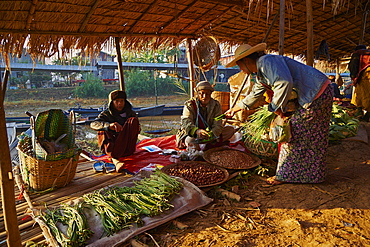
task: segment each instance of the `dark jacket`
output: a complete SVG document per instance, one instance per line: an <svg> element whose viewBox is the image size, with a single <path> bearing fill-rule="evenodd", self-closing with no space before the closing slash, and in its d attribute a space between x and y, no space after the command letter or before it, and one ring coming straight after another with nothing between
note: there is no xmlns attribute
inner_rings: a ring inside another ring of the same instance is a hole
<svg viewBox="0 0 370 247"><path fill-rule="evenodd" d="M127 119L131 117L137 117L137 116L136 112L132 110L132 105L126 99L125 102L125 106L122 112L120 113L115 110L112 104L112 102L109 103L109 108L100 113L98 117L90 124L90 126L93 130L100 131L108 131L110 123L112 123L116 122L123 126Z"/></svg>

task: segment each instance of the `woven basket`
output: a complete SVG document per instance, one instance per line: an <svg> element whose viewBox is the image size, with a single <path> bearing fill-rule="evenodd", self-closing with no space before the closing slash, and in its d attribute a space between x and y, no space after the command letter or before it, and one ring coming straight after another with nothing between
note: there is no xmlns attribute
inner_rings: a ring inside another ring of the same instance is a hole
<svg viewBox="0 0 370 247"><path fill-rule="evenodd" d="M217 100L220 104L222 109L222 113L226 112L229 109L230 105L229 101L230 96L230 92L214 91L211 96L212 96L213 99Z"/></svg>
<svg viewBox="0 0 370 247"><path fill-rule="evenodd" d="M30 191L41 191L49 189L59 188L65 186L71 182L75 175L79 157L81 150L79 149L75 149L75 153L73 157L69 158L62 159L55 161L50 161L40 160L30 156L18 149L22 178L24 182L28 185Z"/></svg>
<svg viewBox="0 0 370 247"><path fill-rule="evenodd" d="M36 119L31 118L31 122L32 128L34 132L32 136L33 138L33 148L38 159L42 160L53 161L69 158L73 157L75 152L75 132L73 122L75 122L75 118L73 113L71 113L69 118L65 115L63 111L59 109L52 109L47 111L42 112L37 115ZM66 145L67 150L63 152L47 153L40 144L40 141L45 140L55 140L62 135L67 135L59 143Z"/></svg>
<svg viewBox="0 0 370 247"><path fill-rule="evenodd" d="M220 48L216 39L212 36L208 36L202 38L198 40L193 49L194 64L204 71L208 71L214 67L215 66L216 66L220 58L221 54Z"/></svg>
<svg viewBox="0 0 370 247"><path fill-rule="evenodd" d="M278 144L276 143L263 140L261 140L256 143L256 142L251 140L251 136L246 135L244 139L244 143L246 148L251 152L256 155L261 156L266 158L277 159L278 157Z"/></svg>

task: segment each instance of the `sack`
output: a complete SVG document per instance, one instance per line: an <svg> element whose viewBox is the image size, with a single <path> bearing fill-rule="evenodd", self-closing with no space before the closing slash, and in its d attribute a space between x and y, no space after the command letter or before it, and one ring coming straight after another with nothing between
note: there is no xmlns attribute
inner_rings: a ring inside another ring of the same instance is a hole
<svg viewBox="0 0 370 247"><path fill-rule="evenodd" d="M271 123L269 133L269 139L275 143L278 143L289 142L291 137L291 133L290 118L286 118L284 119L278 115L277 115L273 121Z"/></svg>

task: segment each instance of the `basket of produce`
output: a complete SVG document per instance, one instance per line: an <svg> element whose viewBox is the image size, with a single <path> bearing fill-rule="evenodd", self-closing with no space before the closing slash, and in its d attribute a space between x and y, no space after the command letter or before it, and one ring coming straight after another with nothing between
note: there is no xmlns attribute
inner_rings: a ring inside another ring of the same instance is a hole
<svg viewBox="0 0 370 247"><path fill-rule="evenodd" d="M270 126L274 119L276 115L272 112L268 111L267 106L262 106L254 113L250 117L249 121L240 129L243 134L243 138L245 146L249 151L256 155L268 158L278 159L278 144L270 140L269 134Z"/></svg>
<svg viewBox="0 0 370 247"><path fill-rule="evenodd" d="M217 148L213 148L208 150L204 152L203 158L208 162L223 168L230 169L248 169L253 168L261 164L261 160L257 157L251 154L246 153L241 151L222 147Z"/></svg>
<svg viewBox="0 0 370 247"><path fill-rule="evenodd" d="M346 138L355 136L357 133L359 124L359 120L355 118L350 116L346 110L342 107L334 103L332 109L332 113L329 131L329 141L337 141Z"/></svg>
<svg viewBox="0 0 370 247"><path fill-rule="evenodd" d="M278 158L278 144L271 141L261 140L263 139L256 141L251 135L245 134L244 135L244 144L247 149L254 154L260 156L267 158L276 159Z"/></svg>
<svg viewBox="0 0 370 247"><path fill-rule="evenodd" d="M31 125L32 133L23 133L18 136L19 142L17 146L20 160L20 168L23 180L28 186L28 190L41 191L48 189L58 188L66 186L74 178L81 149L75 146L74 132L72 121L75 119L72 113L69 118L64 114L62 110L53 109L38 114L36 118L31 115Z"/></svg>
<svg viewBox="0 0 370 247"><path fill-rule="evenodd" d="M182 161L177 163L166 166L161 169L163 172L169 175L179 177L184 179L192 183L200 188L213 186L221 184L228 180L229 174L227 170L225 169L203 161Z"/></svg>

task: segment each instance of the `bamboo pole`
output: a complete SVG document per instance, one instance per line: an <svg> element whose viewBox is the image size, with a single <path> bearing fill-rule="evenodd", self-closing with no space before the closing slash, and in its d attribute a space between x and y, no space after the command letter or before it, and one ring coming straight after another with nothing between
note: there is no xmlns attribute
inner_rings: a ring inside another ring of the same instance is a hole
<svg viewBox="0 0 370 247"><path fill-rule="evenodd" d="M307 15L306 13L307 21L307 47L306 60L306 64L310 66L313 66L314 59L313 58L314 53L313 36L313 17L312 4L312 0L306 0L306 9Z"/></svg>
<svg viewBox="0 0 370 247"><path fill-rule="evenodd" d="M196 85L195 84L195 72L194 63L193 52L192 41L191 39L187 39L187 54L189 75L190 81L189 86L190 96L191 98L194 97L194 89Z"/></svg>
<svg viewBox="0 0 370 247"><path fill-rule="evenodd" d="M7 135L4 106L4 98L6 87L7 81L4 81L1 86L0 99L0 158L0 181L2 205L3 209L4 217L4 223L7 235L7 247L18 247L22 246L21 241L20 232L19 230L17 216L15 200L15 187L13 174L9 147ZM9 69L4 72L9 74ZM3 76L7 80L8 76Z"/></svg>
<svg viewBox="0 0 370 247"><path fill-rule="evenodd" d="M285 0L280 0L280 11L279 28L279 55L284 55L284 41L285 23Z"/></svg>
<svg viewBox="0 0 370 247"><path fill-rule="evenodd" d="M239 88L235 98L234 99L231 105L230 104L230 109L234 108L234 106L235 106L238 99L246 83L247 82L250 75L251 74L247 74L244 78L243 82L242 83Z"/></svg>
<svg viewBox="0 0 370 247"><path fill-rule="evenodd" d="M118 69L119 76L120 90L125 91L124 79L124 75L122 63L122 57L120 47L120 39L119 37L115 37L115 41L117 57Z"/></svg>

